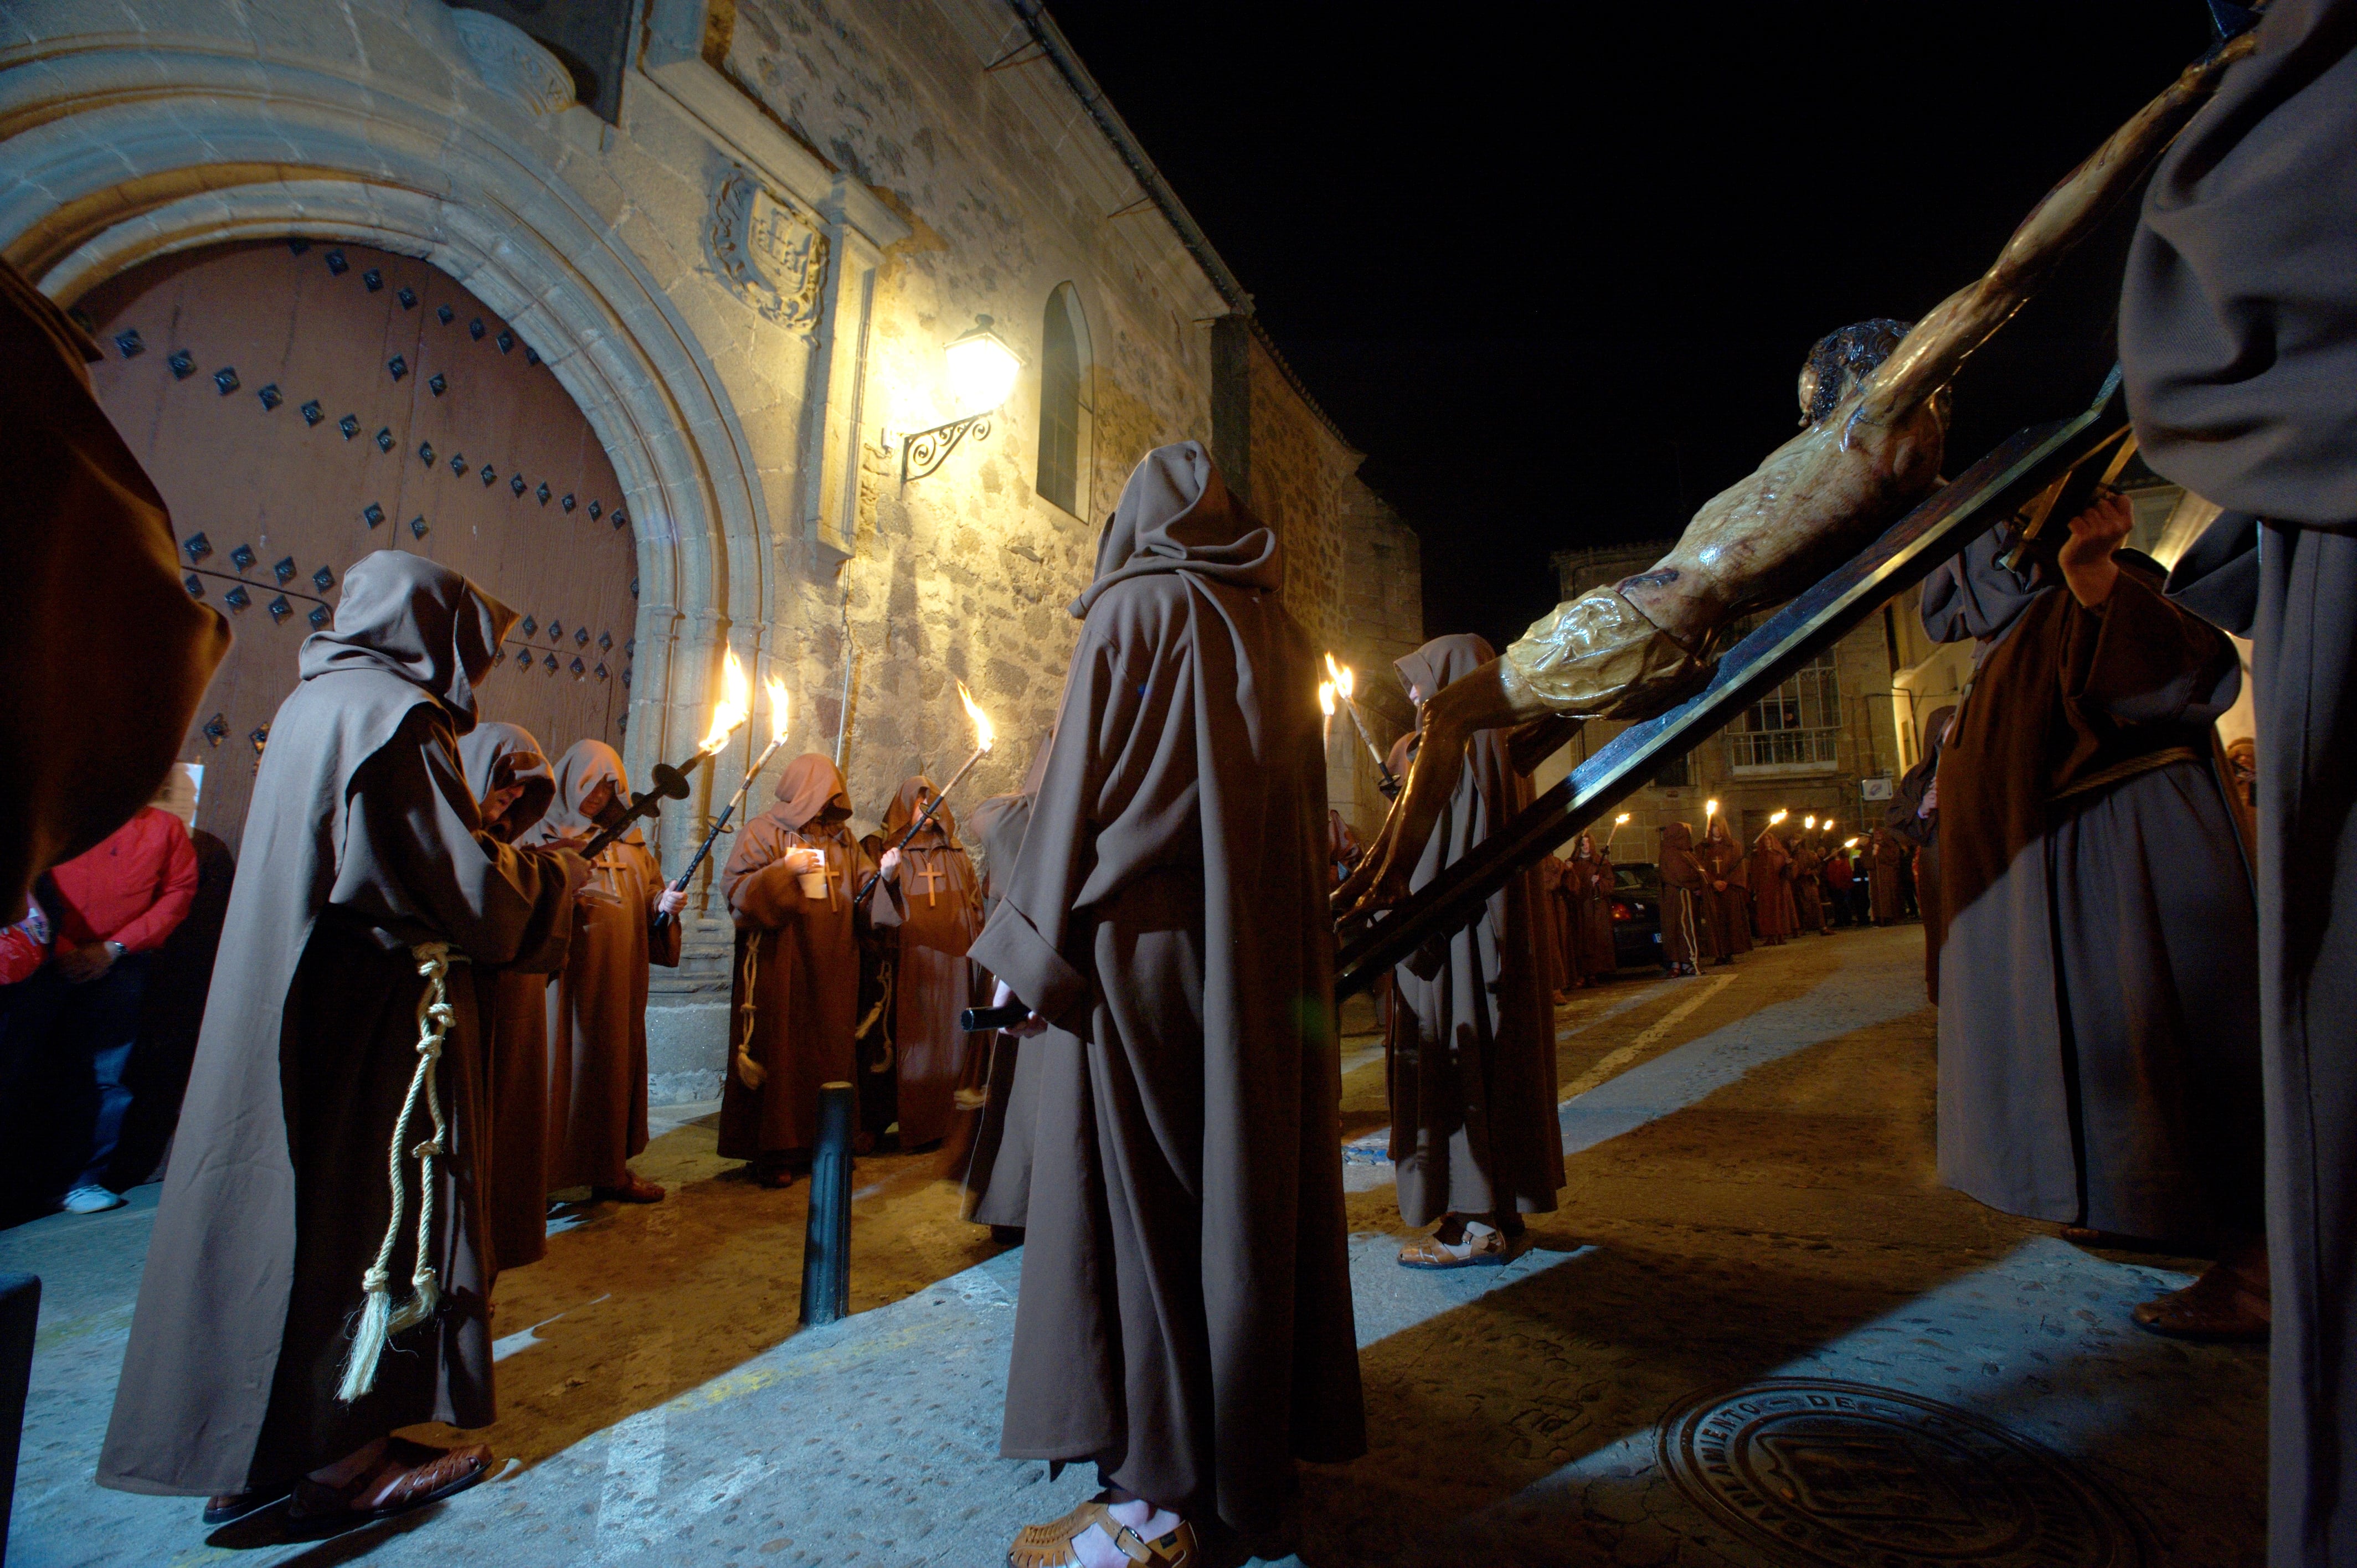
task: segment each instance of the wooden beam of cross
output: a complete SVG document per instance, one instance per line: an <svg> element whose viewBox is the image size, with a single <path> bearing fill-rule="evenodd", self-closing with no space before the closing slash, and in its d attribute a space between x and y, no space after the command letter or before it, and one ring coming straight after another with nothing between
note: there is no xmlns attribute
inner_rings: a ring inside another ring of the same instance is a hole
<svg viewBox="0 0 2357 1568"><path fill-rule="evenodd" d="M2029 427L2014 435L1908 514L1854 558L1785 606L1724 656L1705 690L1666 714L1631 725L1443 875L1374 923L1344 928L1335 983L1338 996L1361 990L1427 941L1467 927L1511 877L1603 815L1676 758L1697 747L1899 592L1921 581L1943 560L2104 451L2128 423L2116 368L2091 406L2072 419Z"/></svg>

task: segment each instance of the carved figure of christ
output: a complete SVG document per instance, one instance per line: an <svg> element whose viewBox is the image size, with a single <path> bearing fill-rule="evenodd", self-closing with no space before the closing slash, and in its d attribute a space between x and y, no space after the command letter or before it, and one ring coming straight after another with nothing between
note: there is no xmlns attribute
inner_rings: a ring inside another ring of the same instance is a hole
<svg viewBox="0 0 2357 1568"><path fill-rule="evenodd" d="M1936 485L1947 424L1945 388L1965 360L2019 308L2118 198L2130 189L2213 88L2223 69L2255 45L2248 32L2195 64L2104 143L2032 209L1987 272L1915 323L1866 322L1830 336L1814 348L1799 381L1804 429L1698 510L1672 551L1649 570L1559 606L1503 653L1422 704L1423 742L1380 835L1333 899L1339 914L1357 915L1396 903L1463 767L1464 746L1476 732L1554 716L1642 719L1667 710L1707 683L1720 631L1744 613L1790 597L1903 515Z"/></svg>

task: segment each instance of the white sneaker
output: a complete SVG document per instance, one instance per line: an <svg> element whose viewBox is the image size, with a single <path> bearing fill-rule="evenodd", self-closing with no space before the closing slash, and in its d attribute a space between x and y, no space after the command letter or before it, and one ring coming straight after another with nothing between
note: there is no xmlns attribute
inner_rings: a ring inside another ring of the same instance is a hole
<svg viewBox="0 0 2357 1568"><path fill-rule="evenodd" d="M102 1186L85 1186L75 1188L66 1195L61 1206L65 1211L77 1214L91 1214L107 1211L124 1206L126 1201L123 1197Z"/></svg>

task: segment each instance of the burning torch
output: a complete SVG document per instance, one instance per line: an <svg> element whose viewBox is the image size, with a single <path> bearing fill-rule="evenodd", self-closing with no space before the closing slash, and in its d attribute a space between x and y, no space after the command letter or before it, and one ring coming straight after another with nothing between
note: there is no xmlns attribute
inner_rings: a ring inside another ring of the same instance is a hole
<svg viewBox="0 0 2357 1568"><path fill-rule="evenodd" d="M717 839L746 798L752 784L784 741L789 728L789 701L782 683L771 677L765 682L772 711L772 738L765 749L759 755L726 809L714 822L683 873L671 886L671 891L683 892ZM658 932L667 926L672 917L667 911L659 911L653 921Z"/></svg>
<svg viewBox="0 0 2357 1568"><path fill-rule="evenodd" d="M697 767L710 762L750 715L750 686L743 667L733 650L727 650L724 663L723 694L715 710L712 724L697 751L679 767L658 763L652 770L652 788L636 794L627 806L615 800L598 815L598 830L577 853L591 862L630 830L635 822L654 817L665 799L683 800L690 793L689 777Z"/></svg>
<svg viewBox="0 0 2357 1568"><path fill-rule="evenodd" d="M958 682L959 697L976 730L976 749L940 791L936 792L891 848L894 853L905 847L932 819L937 810L972 768L994 748L996 733L990 720L975 703L963 682ZM882 875L880 865L859 888L855 903L866 900Z"/></svg>
<svg viewBox="0 0 2357 1568"><path fill-rule="evenodd" d="M1383 753L1374 745L1364 725L1362 715L1354 697L1355 675L1351 667L1339 664L1329 650L1324 656L1333 691L1349 711L1354 727L1379 771L1380 785L1386 798L1396 798L1400 787L1398 779L1389 769Z"/></svg>

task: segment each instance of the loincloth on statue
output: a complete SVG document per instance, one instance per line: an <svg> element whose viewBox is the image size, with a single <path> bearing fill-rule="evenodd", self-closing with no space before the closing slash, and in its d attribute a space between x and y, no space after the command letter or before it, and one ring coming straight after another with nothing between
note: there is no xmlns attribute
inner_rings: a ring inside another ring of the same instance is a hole
<svg viewBox="0 0 2357 1568"><path fill-rule="evenodd" d="M1716 662L1705 649L1700 654L1675 640L1614 588L1599 587L1560 606L1530 627L1502 655L1500 676L1510 694L1523 687L1555 714L1582 718L1645 719L1665 711L1706 685Z"/></svg>

